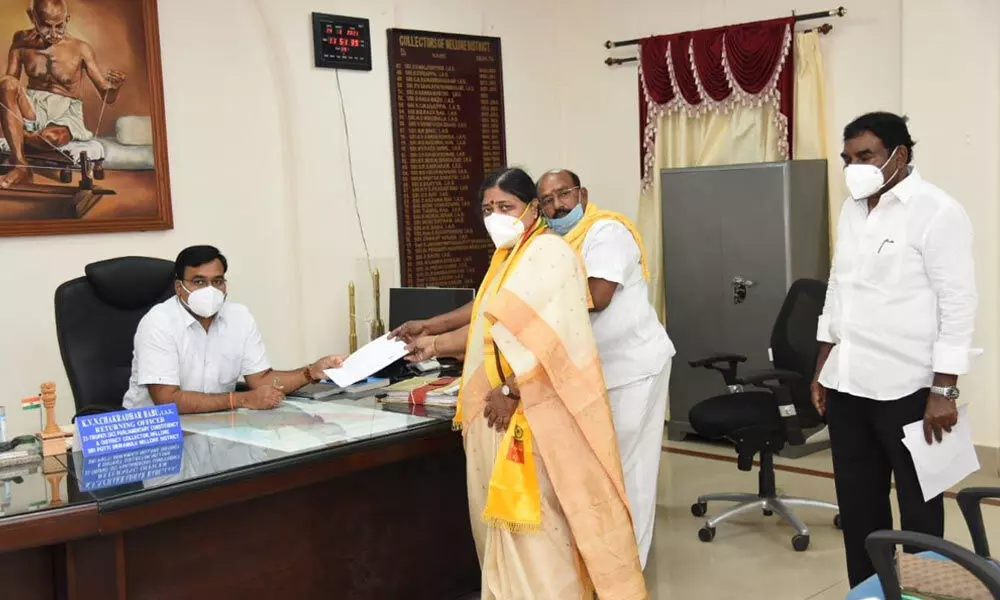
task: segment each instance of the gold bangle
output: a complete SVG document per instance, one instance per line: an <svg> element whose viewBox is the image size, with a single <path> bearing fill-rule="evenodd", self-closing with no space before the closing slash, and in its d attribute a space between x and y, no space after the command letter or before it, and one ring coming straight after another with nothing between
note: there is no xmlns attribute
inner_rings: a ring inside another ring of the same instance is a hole
<svg viewBox="0 0 1000 600"><path fill-rule="evenodd" d="M430 348L432 356L436 356L436 343L439 336L436 335L432 337L431 347Z"/></svg>

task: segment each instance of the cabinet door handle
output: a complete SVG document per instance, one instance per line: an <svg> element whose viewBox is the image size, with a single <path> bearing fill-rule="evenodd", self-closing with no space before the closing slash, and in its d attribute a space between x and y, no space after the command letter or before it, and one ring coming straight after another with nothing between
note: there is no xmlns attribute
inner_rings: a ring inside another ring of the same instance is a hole
<svg viewBox="0 0 1000 600"><path fill-rule="evenodd" d="M734 304L742 304L746 299L750 288L752 288L757 283L741 276L735 276L732 281L733 291L733 298Z"/></svg>

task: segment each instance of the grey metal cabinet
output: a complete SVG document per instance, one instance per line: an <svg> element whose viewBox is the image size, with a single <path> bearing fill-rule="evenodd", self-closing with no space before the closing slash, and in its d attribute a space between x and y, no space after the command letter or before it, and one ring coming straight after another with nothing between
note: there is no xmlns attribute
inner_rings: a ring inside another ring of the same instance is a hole
<svg viewBox="0 0 1000 600"><path fill-rule="evenodd" d="M827 168L825 159L758 164L661 170L664 277L667 329L677 349L670 385L670 438L676 439L691 431L687 412L697 401L726 392L719 373L688 367L688 361L727 351L748 356L748 362L742 368L751 370L769 368L768 344L772 326L790 284L800 278L827 279L830 264L828 231Z"/></svg>

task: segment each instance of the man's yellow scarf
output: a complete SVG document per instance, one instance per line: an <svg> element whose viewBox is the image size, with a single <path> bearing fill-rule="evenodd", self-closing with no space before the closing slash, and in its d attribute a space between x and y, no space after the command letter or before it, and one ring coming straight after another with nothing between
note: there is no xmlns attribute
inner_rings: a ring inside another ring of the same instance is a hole
<svg viewBox="0 0 1000 600"><path fill-rule="evenodd" d="M567 233L563 236L564 240L572 246L577 253L581 253L585 238L591 227L597 222L603 220L613 220L625 226L633 236L639 248L644 278L649 281L650 275L648 269L644 244L640 235L632 222L623 215L612 211L601 210L592 202L588 202L583 218Z"/></svg>
<svg viewBox="0 0 1000 600"><path fill-rule="evenodd" d="M532 449L533 439L522 405L519 403L499 448L490 479L486 505L481 516L484 522L518 533L537 532L541 525L541 498ZM481 305L488 290L494 287L498 290L514 270L528 244L548 229L540 218L534 229L529 232L511 249L499 249L494 253L490 266L474 301L470 329L470 337L476 330L476 321L483 317ZM484 327L483 366L492 390L502 386L513 371L495 344L488 325ZM458 428L462 427L462 390L460 390L453 425Z"/></svg>

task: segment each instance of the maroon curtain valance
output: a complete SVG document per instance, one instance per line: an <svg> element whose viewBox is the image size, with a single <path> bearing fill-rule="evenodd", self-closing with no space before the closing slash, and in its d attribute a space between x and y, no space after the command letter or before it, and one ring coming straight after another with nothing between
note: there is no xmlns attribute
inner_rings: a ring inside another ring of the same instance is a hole
<svg viewBox="0 0 1000 600"><path fill-rule="evenodd" d="M792 41L794 18L780 19L648 38L639 43L640 148L641 170L644 188L651 184L655 158L655 147L659 117L666 113L681 111L693 116L711 111L728 112L739 106L759 106L767 102L777 107L775 119L781 134L778 144L779 153L786 158L791 154L794 72Z"/></svg>

